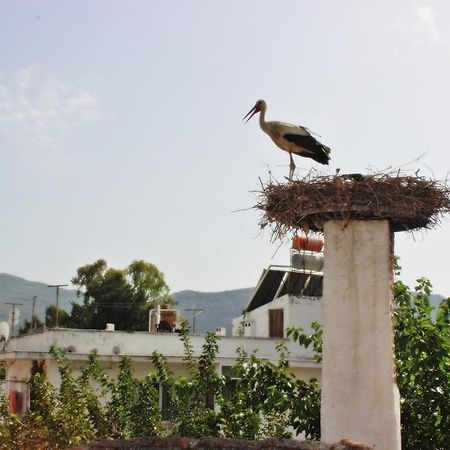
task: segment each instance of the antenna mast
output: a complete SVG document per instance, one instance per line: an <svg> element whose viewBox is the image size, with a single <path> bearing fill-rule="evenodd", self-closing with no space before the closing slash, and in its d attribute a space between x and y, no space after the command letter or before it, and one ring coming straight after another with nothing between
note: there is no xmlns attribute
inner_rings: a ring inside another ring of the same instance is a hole
<svg viewBox="0 0 450 450"><path fill-rule="evenodd" d="M60 287L64 287L69 286L66 284L57 284L53 285L48 285L48 287L52 287L56 288L56 305L55 322L54 327L57 328L58 328L59 324L59 291Z"/></svg>

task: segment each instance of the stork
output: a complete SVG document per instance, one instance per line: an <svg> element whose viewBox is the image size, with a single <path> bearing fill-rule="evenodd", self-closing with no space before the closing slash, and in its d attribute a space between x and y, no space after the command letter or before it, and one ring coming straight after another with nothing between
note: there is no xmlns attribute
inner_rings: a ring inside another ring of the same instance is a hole
<svg viewBox="0 0 450 450"><path fill-rule="evenodd" d="M293 153L301 156L310 158L322 164L328 164L330 157L330 148L322 144L314 138L311 131L306 127L275 121L265 121L265 115L267 107L265 100L258 100L252 109L244 116L243 120L249 121L256 113L260 112L259 123L261 128L273 141L279 148L289 153L290 158L289 173L289 179L291 181L296 167L292 155Z"/></svg>

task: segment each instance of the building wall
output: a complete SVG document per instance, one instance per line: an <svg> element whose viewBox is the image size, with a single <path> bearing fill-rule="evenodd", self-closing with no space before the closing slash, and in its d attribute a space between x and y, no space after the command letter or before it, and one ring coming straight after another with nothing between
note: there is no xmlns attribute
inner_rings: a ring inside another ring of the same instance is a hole
<svg viewBox="0 0 450 450"><path fill-rule="evenodd" d="M285 318L287 326L302 327L306 333L312 333L311 323L315 321L322 323L323 319L323 310L322 303L320 298L294 297L290 297L289 307L285 311Z"/></svg>
<svg viewBox="0 0 450 450"><path fill-rule="evenodd" d="M29 388L28 381L30 377L32 365L32 361L28 360L16 360L8 362L7 369L5 387L5 393L8 399L10 412L16 413L19 416L28 410L29 404Z"/></svg>
<svg viewBox="0 0 450 450"><path fill-rule="evenodd" d="M109 332L107 331L87 330L58 329L27 335L12 339L9 343L7 352L0 359L50 359L48 352L50 345L56 345L65 351L71 361L86 360L90 352L96 350L102 361L118 361L122 355L129 355L135 362L149 360L153 351L158 351L167 357L171 363L182 362L184 357L184 347L177 333L148 333L140 332L132 333L120 331ZM264 357L274 361L279 360L275 344L281 339L269 339L261 337L250 338L235 336L231 337L222 337L218 342L219 350L217 360L236 360L236 349L240 347L249 353L257 349ZM199 356L202 351L204 336L190 336L195 356ZM286 345L295 355L298 345L286 339Z"/></svg>
<svg viewBox="0 0 450 450"><path fill-rule="evenodd" d="M243 321L251 323L249 336L254 337L269 337L269 309L283 309L284 313L284 329L290 326L299 327L303 328L307 334L312 332L311 323L314 321L322 322L322 304L320 298L296 297L286 295L272 301L233 320L233 335L237 335L242 322ZM284 337L286 337L286 331L284 331Z"/></svg>
<svg viewBox="0 0 450 450"><path fill-rule="evenodd" d="M156 370L150 360L146 361L133 361L133 367L135 371L135 376L139 378L143 378L153 371ZM46 373L49 380L54 386L59 386L61 381L56 360L51 359L46 362ZM100 364L108 375L108 376L115 379L119 373L119 361L100 361ZM87 362L86 360L72 360L71 363L74 377L76 378L80 376L84 367L86 366ZM182 363L170 363L168 366L169 370L176 375L186 374L186 366ZM31 374L30 370L22 372L23 379L28 380Z"/></svg>
<svg viewBox="0 0 450 450"><path fill-rule="evenodd" d="M184 347L178 334L164 333L133 333L118 331L55 329L10 339L7 351L0 354L0 360L7 361L7 377L6 388L9 394L20 398L22 413L29 406L28 383L31 375L32 361L45 361L44 369L51 383L55 386L60 386L60 378L57 363L49 353L49 346L54 345L66 351L66 356L72 364L75 378L79 376L89 357L91 350L97 350L99 361L110 377L115 378L119 371L119 361L125 354L131 358L136 376L142 378L154 370L151 360L152 351L158 351L167 358L169 370L176 374L186 373ZM286 346L289 354L288 359L291 369L295 376L306 381L313 377L317 378L320 374L320 368L313 359L311 352L301 348L295 342L278 338L246 337L221 337L218 342L219 350L216 360L217 370L220 374L222 366L230 366L234 364L238 355L236 349L241 348L249 354L257 350L257 356L276 363L280 360L276 348L281 339ZM204 336L190 336L195 358L200 356L205 341ZM279 303L289 307L289 300L285 298Z"/></svg>

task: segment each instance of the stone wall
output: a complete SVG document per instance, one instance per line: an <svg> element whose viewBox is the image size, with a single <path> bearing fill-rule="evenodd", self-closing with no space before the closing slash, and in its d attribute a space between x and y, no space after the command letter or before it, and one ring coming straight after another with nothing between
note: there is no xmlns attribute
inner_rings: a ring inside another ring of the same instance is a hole
<svg viewBox="0 0 450 450"><path fill-rule="evenodd" d="M344 439L339 442L334 444L286 439L268 439L260 441L252 441L231 439L209 438L172 438L151 437L131 440L107 440L95 441L80 447L75 447L70 450L93 450L116 449L139 450L157 450L161 449L174 450L194 449L200 450L254 449L275 450L367 450L370 448L359 443Z"/></svg>

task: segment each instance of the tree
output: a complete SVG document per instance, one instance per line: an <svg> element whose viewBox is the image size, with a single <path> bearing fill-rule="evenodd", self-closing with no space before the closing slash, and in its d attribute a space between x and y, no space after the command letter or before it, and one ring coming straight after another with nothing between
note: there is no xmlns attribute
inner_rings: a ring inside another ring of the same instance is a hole
<svg viewBox="0 0 450 450"><path fill-rule="evenodd" d="M431 284L425 277L418 280L413 294L401 281L395 284L396 307L394 316L397 369L397 379L401 400L402 446L406 449L433 448L437 450L450 448L450 323L449 318L450 298L443 299L434 312L430 302Z"/></svg>
<svg viewBox="0 0 450 450"><path fill-rule="evenodd" d="M450 396L450 298L443 299L436 309L431 305L430 297L433 287L427 278L419 278L413 291L401 281L396 281L394 287L394 332L397 379L401 400L402 447L406 450L427 449L442 450L450 448L450 404L448 400ZM302 329L290 328L287 333L302 346L307 347L312 344L317 360L321 360L322 344L322 327L315 322L312 335L305 335ZM310 416L310 420L320 424L320 408L314 408L315 414ZM400 268L396 266L396 276L400 274Z"/></svg>
<svg viewBox="0 0 450 450"><path fill-rule="evenodd" d="M76 275L71 281L77 288L77 295L83 298L83 304L72 303L71 322L72 327L104 329L107 323L114 323L117 329L126 330L145 330L148 326L148 307L158 303L174 303L169 294L169 288L164 280L164 276L153 264L140 260L133 261L125 270L108 268L105 260L100 259L92 264L88 264L79 268Z"/></svg>
<svg viewBox="0 0 450 450"><path fill-rule="evenodd" d="M46 310L45 319L45 326L48 328L52 328L56 326L56 312L57 310L56 305L52 304L47 306ZM70 315L64 310L58 307L58 327L67 328L71 326Z"/></svg>
<svg viewBox="0 0 450 450"><path fill-rule="evenodd" d="M35 315L31 318L31 320L26 319L23 324L19 329L18 334L19 336L27 333L34 330L42 330L44 329L44 325L42 321Z"/></svg>

